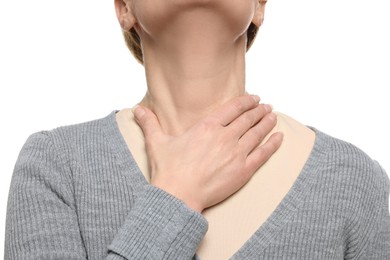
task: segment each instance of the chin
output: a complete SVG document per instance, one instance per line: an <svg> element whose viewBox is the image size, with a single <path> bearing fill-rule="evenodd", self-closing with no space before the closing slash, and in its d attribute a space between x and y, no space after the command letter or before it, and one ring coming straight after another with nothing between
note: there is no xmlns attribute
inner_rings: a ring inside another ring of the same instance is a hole
<svg viewBox="0 0 390 260"><path fill-rule="evenodd" d="M244 34L249 26L253 17L255 10L255 0L179 0L151 1L144 1L140 0L135 2L137 11L139 15L138 18L143 30L150 33L152 37L157 35L167 30L183 27L187 30L192 27L201 26L206 30L208 29L212 30L214 25L216 29L225 30L225 33L229 31L235 37Z"/></svg>

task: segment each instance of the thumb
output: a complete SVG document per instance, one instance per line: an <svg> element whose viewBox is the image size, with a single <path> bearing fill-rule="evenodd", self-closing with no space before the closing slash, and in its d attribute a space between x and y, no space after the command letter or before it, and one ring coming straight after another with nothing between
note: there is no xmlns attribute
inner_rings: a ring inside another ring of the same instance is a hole
<svg viewBox="0 0 390 260"><path fill-rule="evenodd" d="M134 110L134 115L137 122L141 128L144 134L146 139L151 137L151 136L162 132L162 130L160 124L156 115L150 110L148 108L137 105Z"/></svg>

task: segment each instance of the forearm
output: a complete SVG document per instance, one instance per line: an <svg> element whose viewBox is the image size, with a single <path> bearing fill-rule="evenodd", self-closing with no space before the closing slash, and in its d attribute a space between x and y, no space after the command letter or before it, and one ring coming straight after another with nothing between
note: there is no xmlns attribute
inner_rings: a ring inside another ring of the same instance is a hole
<svg viewBox="0 0 390 260"><path fill-rule="evenodd" d="M151 185L146 185L143 191L138 197L125 222L117 234L109 247L110 254L115 254L127 259L192 259L196 252L198 246L207 231L207 220L199 213L194 211L186 206L183 202L164 191ZM112 255L108 257L115 259Z"/></svg>

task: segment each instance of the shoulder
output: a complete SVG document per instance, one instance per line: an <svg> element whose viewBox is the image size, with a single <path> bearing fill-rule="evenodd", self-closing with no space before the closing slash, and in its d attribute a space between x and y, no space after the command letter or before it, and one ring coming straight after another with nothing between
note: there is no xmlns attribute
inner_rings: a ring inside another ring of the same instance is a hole
<svg viewBox="0 0 390 260"><path fill-rule="evenodd" d="M59 138L61 136L66 136L73 135L76 133L83 133L87 134L101 131L101 128L105 126L114 122L113 119L115 120L115 116L118 111L119 110L115 110L101 118L95 119L80 123L65 125L59 126L49 130L42 130L31 134L29 138L47 137Z"/></svg>
<svg viewBox="0 0 390 260"><path fill-rule="evenodd" d="M362 185L369 184L372 186L388 186L388 177L377 161L373 160L369 155L352 143L345 141L327 134L314 127L304 125L288 115L276 111L278 118L277 130L285 132L285 139L294 139L294 143L290 140L284 140L284 142L289 142L293 144L291 149L300 151L311 149L311 159L315 165L321 166L332 178L340 178L340 181L346 180L351 184L356 182Z"/></svg>
<svg viewBox="0 0 390 260"><path fill-rule="evenodd" d="M311 190L312 196L318 196L318 203L335 217L339 217L343 226L343 238L345 242L344 246L346 251L346 255L356 256L358 257L365 253L363 251L371 245L387 245L390 234L389 225L390 221L389 210L389 200L390 182L389 177L377 161L373 159L366 153L355 145L351 143L329 135L313 127L308 127L315 132L315 144L312 150L309 164L311 173L315 172L315 174L310 174L314 184ZM291 119L292 125L298 124L298 129L303 127L299 123Z"/></svg>
<svg viewBox="0 0 390 260"><path fill-rule="evenodd" d="M326 183L328 187L321 187L331 189L335 196L340 196L347 200L352 208L357 209L361 208L379 207L384 204L388 195L390 187L389 177L379 163L373 159L366 153L355 145L351 143L329 135L313 127L309 127L302 124L290 117L278 112L278 118L288 127L289 131L294 133L293 137L298 138L307 134L308 128L315 133L315 140L309 160L312 167L319 169L320 176L317 176L322 183ZM294 149L302 149L300 147Z"/></svg>
<svg viewBox="0 0 390 260"><path fill-rule="evenodd" d="M60 126L50 130L44 130L33 133L28 137L20 153L19 157L28 157L32 153L36 155L42 154L41 157L45 154L51 154L51 157L56 156L58 161L68 161L71 157L75 158L82 153L88 150L95 149L98 144L107 142L105 137L115 131L115 113L118 111L114 111L104 117L80 123L68 125Z"/></svg>
<svg viewBox="0 0 390 260"><path fill-rule="evenodd" d="M373 159L361 149L355 145L351 143L332 136L321 131L314 127L304 125L292 118L282 113L278 113L278 118L280 118L284 125L287 125L289 131L294 133L294 138L299 138L306 135L310 132L315 133L314 146L312 150L312 154L321 155L316 157L322 165L326 165L327 169L334 175L337 175L341 177L348 177L349 181L355 180L361 183L368 182L373 182L379 185L388 184L388 179L387 175L377 161Z"/></svg>
<svg viewBox="0 0 390 260"><path fill-rule="evenodd" d="M313 128L316 134L322 155L321 166L323 176L320 179L326 183L323 188L329 190L333 201L337 201L337 205L342 206L346 219L349 224L351 236L363 236L370 234L374 228L383 216L388 215L390 182L389 178L385 171L378 162L374 160L362 150L355 145L343 140L333 137Z"/></svg>
<svg viewBox="0 0 390 260"><path fill-rule="evenodd" d="M315 129L318 138L328 143L327 149L323 150L325 164L323 168L326 173L326 180L332 180L327 182L333 184L322 188L329 190L331 199L335 206L343 213L339 214L345 217L344 234L346 254L358 257L364 254L366 249L373 245L383 245L387 243L390 235L389 225L390 221L389 212L389 200L390 182L389 177L379 163L373 159L362 150L355 145L323 133ZM385 247L375 249L377 253L382 251Z"/></svg>
<svg viewBox="0 0 390 260"><path fill-rule="evenodd" d="M72 143L76 140L90 139L95 137L104 135L107 130L110 126L115 126L115 115L117 111L113 111L108 115L104 116L104 117L80 123L62 126L53 129L49 131L42 131L41 134L45 134L53 138L53 142L61 142Z"/></svg>
<svg viewBox="0 0 390 260"><path fill-rule="evenodd" d="M331 172L339 175L346 180L350 182L350 184L358 184L367 188L361 190L366 190L370 188L382 190L389 187L389 179L384 170L377 161L372 158L365 152L354 144L326 134L314 128L313 128L321 143L327 143L326 149L323 150L326 159L327 165Z"/></svg>

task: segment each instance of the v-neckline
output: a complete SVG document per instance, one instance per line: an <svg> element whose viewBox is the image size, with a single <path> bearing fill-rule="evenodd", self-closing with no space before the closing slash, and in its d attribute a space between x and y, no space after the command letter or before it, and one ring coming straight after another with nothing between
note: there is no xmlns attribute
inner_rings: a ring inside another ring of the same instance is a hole
<svg viewBox="0 0 390 260"><path fill-rule="evenodd" d="M315 139L313 147L305 164L290 189L280 202L275 209L262 224L250 237L229 259L254 259L263 252L272 241L274 237L278 234L286 223L296 214L303 203L305 198L310 191L312 184L316 183L316 178L318 170L325 160L327 148L330 144L325 134L313 127L309 127L315 132ZM112 145L113 152L117 154L120 164L124 166L132 177L133 181L132 186L136 195L144 185L149 184L139 167L127 145L125 139L120 131L118 123L116 119L116 114L120 110L113 110L105 119L103 126L107 137ZM200 259L198 256L196 259Z"/></svg>

